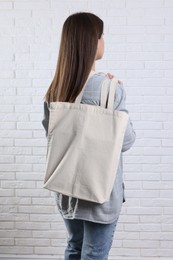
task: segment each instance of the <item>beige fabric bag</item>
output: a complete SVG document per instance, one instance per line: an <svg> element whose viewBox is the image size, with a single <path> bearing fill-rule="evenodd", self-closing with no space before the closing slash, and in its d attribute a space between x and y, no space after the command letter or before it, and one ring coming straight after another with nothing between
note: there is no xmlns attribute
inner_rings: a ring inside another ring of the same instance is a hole
<svg viewBox="0 0 173 260"><path fill-rule="evenodd" d="M80 94L76 99L75 103L61 102L54 102L50 103L50 114L48 134L47 161L47 166L44 184L44 188L72 197L80 199L99 203L103 203L109 199L115 179L125 132L128 120L128 114L125 112L113 110L116 83L117 85L117 81L114 77L111 81L107 108L105 108L107 100L107 90L110 80L106 79L103 83L101 93L101 106L97 106L80 103L86 84Z"/></svg>

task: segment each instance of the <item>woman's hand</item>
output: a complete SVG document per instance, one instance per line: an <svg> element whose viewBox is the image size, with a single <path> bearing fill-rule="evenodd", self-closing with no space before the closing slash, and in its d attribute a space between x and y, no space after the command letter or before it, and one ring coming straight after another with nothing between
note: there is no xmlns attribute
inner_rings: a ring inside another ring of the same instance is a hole
<svg viewBox="0 0 173 260"><path fill-rule="evenodd" d="M106 76L110 79L111 79L115 76L109 73L107 73Z"/></svg>
<svg viewBox="0 0 173 260"><path fill-rule="evenodd" d="M107 73L106 76L110 79L111 79L115 76L109 73ZM119 80L118 79L118 83L123 85L123 81Z"/></svg>

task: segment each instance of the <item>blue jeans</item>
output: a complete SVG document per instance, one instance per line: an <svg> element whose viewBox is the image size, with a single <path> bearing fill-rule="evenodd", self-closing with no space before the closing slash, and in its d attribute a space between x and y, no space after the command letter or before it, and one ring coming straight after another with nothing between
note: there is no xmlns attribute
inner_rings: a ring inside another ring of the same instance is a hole
<svg viewBox="0 0 173 260"><path fill-rule="evenodd" d="M102 224L86 221L74 219L64 219L65 224L68 232L68 243L67 247L65 251L65 260L107 260L109 252L111 248L112 243L115 229L117 221L110 224Z"/></svg>

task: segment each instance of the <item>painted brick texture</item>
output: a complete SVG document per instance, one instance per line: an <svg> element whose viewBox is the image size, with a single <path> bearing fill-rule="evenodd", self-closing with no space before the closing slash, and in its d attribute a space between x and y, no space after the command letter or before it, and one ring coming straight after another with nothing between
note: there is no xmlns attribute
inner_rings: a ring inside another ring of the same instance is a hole
<svg viewBox="0 0 173 260"><path fill-rule="evenodd" d="M136 143L131 150L124 155L124 175L126 190L126 201L122 210L109 259L127 259L169 258L173 259L173 98L173 0L76 0L72 1L68 0L0 0L0 122L0 249L1 256L14 256L47 257L51 259L51 255L61 260L66 243L66 233L61 219L56 208L53 194L42 188L45 167L46 147L46 138L41 122L43 115L43 97L53 77L56 65L62 25L68 14L79 11L90 11L100 16L105 21L105 54L102 60L97 62L97 70L109 72L123 80L127 95L127 107L130 112L137 135Z"/></svg>

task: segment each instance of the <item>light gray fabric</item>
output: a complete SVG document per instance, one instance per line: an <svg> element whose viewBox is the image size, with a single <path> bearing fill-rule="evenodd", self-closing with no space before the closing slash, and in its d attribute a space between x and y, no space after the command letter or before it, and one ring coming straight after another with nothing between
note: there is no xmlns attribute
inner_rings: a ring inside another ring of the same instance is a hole
<svg viewBox="0 0 173 260"><path fill-rule="evenodd" d="M123 172L122 153L120 159L117 174L112 192L109 201L102 204L101 205L96 203L79 200L65 196L55 193L56 202L60 212L64 218L70 218L81 219L95 222L100 223L111 223L115 221L119 216L121 209L124 197L123 178ZM99 105L100 103L101 88L103 80L105 79L105 75L99 73L92 76L89 80L85 89L82 100L82 103L85 103L93 105ZM125 135L124 140L122 151L123 152L127 151L133 144L135 140L135 133L131 121L129 120L127 128ZM128 112L125 107L125 93L124 88L119 84L116 89L116 93L114 105L115 109ZM45 102L44 107L44 118L42 122L47 134L48 129L49 115L48 105ZM75 215L73 214L75 210Z"/></svg>

